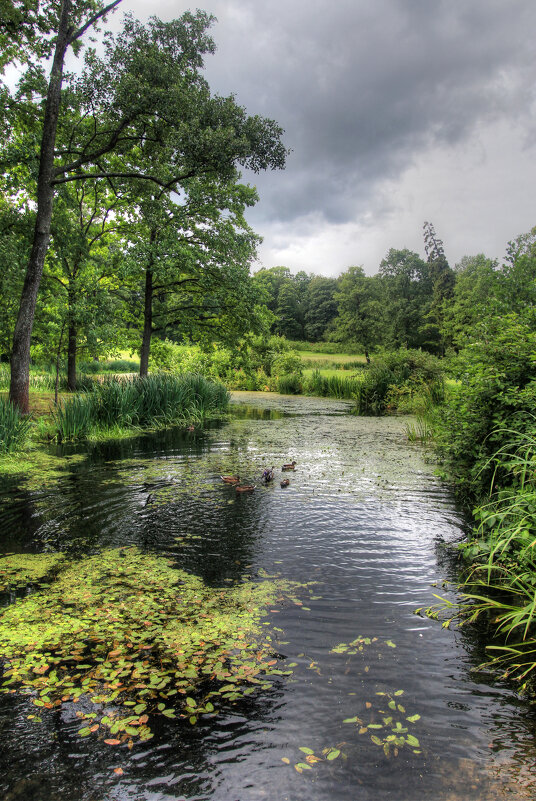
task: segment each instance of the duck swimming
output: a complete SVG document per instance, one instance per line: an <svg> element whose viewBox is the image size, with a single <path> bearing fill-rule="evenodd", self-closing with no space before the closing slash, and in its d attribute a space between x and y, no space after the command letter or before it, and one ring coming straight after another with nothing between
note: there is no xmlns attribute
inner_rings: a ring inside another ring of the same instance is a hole
<svg viewBox="0 0 536 801"><path fill-rule="evenodd" d="M237 493L238 492L249 492L254 491L255 487L254 485L236 485L235 489Z"/></svg>
<svg viewBox="0 0 536 801"><path fill-rule="evenodd" d="M293 462L285 464L281 467L283 471L287 471L294 470L296 465L296 461L291 461Z"/></svg>
<svg viewBox="0 0 536 801"><path fill-rule="evenodd" d="M262 476L262 480L266 483L268 483L272 481L274 477L274 467L270 468L272 469L265 469L263 472Z"/></svg>
<svg viewBox="0 0 536 801"><path fill-rule="evenodd" d="M280 486L283 488L289 486L290 482L291 481L287 478L285 479L284 479L280 482Z"/></svg>
<svg viewBox="0 0 536 801"><path fill-rule="evenodd" d="M230 484L239 484L240 480L239 476L238 475L234 476L223 476L222 474L221 478L223 482Z"/></svg>

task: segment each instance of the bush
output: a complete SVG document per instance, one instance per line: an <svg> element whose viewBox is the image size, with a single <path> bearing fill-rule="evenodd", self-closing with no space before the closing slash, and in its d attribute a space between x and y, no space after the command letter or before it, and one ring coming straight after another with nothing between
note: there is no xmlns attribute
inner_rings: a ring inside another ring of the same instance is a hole
<svg viewBox="0 0 536 801"><path fill-rule="evenodd" d="M441 402L444 397L444 380L441 362L435 356L419 350L403 349L385 353L374 359L370 366L363 371L363 378L357 388L356 408L359 415L382 415L389 411L394 411L400 408L409 412L408 401L415 403L411 411L420 411L423 405Z"/></svg>
<svg viewBox="0 0 536 801"><path fill-rule="evenodd" d="M508 459L502 457L513 439L529 435L536 429L535 413L536 405L536 333L513 315L488 321L480 330L480 338L462 351L458 357L457 370L458 385L439 414L438 447L462 493L473 501L489 494L492 481L495 487L507 486L511 481Z"/></svg>

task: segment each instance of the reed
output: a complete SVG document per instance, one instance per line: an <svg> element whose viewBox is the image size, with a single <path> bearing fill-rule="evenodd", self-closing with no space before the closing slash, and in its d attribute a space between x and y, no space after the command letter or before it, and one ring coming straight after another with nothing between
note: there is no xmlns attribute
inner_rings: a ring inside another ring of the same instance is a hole
<svg viewBox="0 0 536 801"><path fill-rule="evenodd" d="M28 416L23 416L20 412L9 400L2 398L0 401L0 452L4 453L17 452L23 448L29 435L32 422L32 418Z"/></svg>
<svg viewBox="0 0 536 801"><path fill-rule="evenodd" d="M56 438L59 442L77 440L86 438L94 423L94 399L91 394L87 393L86 394L76 395L61 401L52 413L53 422Z"/></svg>
<svg viewBox="0 0 536 801"><path fill-rule="evenodd" d="M223 385L200 376L188 374L179 376L163 373L142 378L123 378L107 377L101 382L95 383L93 391L76 395L63 402L54 413L54 418L58 440L84 439L91 430L110 430L119 426L125 428L150 428L187 420L201 421L208 415L220 413L226 409L229 401L229 394Z"/></svg>

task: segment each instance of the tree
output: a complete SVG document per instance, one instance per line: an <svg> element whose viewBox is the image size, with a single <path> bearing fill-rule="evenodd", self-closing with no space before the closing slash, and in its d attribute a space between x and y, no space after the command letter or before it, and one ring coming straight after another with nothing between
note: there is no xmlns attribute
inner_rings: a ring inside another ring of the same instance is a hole
<svg viewBox="0 0 536 801"><path fill-rule="evenodd" d="M78 43L88 29L118 5L121 0L116 0L105 7L99 2L74 3L70 0L62 0L57 19L55 46L43 117L36 199L37 206L32 246L23 287L17 320L15 325L11 358L11 373L10 400L24 412L29 410L29 378L30 344L37 296L49 242L53 203L53 181L58 169L54 165L56 135L59 115L65 58L69 47L77 48Z"/></svg>
<svg viewBox="0 0 536 801"><path fill-rule="evenodd" d="M335 294L335 299L338 304L338 316L334 323L334 329L330 338L345 343L361 346L364 350L367 361L370 362L370 352L382 342L382 335L384 328L384 321L383 308L381 301L381 286L379 278L366 276L361 266L352 266L338 279L338 290Z"/></svg>
<svg viewBox="0 0 536 801"><path fill-rule="evenodd" d="M65 308L64 318L67 347L67 385L70 390L76 390L76 367L81 332L85 330L85 347L96 353L98 332L110 327L109 316L111 303L110 290L116 287L119 270L118 253L114 254L107 245L113 234L124 227L125 201L113 193L105 182L87 182L80 185L68 184L62 186L56 199L52 223L52 247L45 268L45 276L49 285L49 293L53 282L60 292L60 302Z"/></svg>
<svg viewBox="0 0 536 801"><path fill-rule="evenodd" d="M268 309L275 314L278 303L280 289L284 282L292 280L292 275L288 267L281 266L277 266L272 268L262 268L253 275L253 280L256 286L259 287L263 294L265 303Z"/></svg>
<svg viewBox="0 0 536 801"><path fill-rule="evenodd" d="M243 216L245 208L257 200L255 189L232 181L205 179L189 180L185 196L180 204L170 197L147 194L139 203L139 218L134 224L136 234L129 251L128 262L132 267L133 287L141 278L143 285L139 292L142 302L142 339L140 353L140 375L147 376L151 341L154 332L161 337L184 338L198 342L216 339L229 344L256 326L257 295L249 277L249 265L255 255L258 238L250 229Z"/></svg>
<svg viewBox="0 0 536 801"><path fill-rule="evenodd" d="M299 290L292 279L287 279L281 283L279 290L277 305L275 312L278 318L274 328L276 333L289 339L296 340L303 338L303 306L300 302Z"/></svg>
<svg viewBox="0 0 536 801"><path fill-rule="evenodd" d="M258 117L249 117L233 98L212 97L200 71L204 54L214 50L213 42L206 32L213 19L203 12L186 13L180 19L165 23L153 18L146 26L127 16L122 32L117 37L106 35L104 56L89 50L83 75L69 80L60 111L65 54L99 18L116 6L119 0L105 7L99 6L76 27L77 20L88 10L89 2L75 5L69 0L62 0L57 26L56 47L42 126L42 142L37 190L37 219L31 256L28 265L13 342L10 399L23 410L28 409L29 349L37 294L49 241L54 193L64 183L103 179L117 192L117 186L126 184L138 189L147 182L171 192L180 192L183 183L200 175L230 177L238 164L255 170L284 167L286 151L281 141L282 129L273 121ZM57 131L63 147L55 149Z"/></svg>
<svg viewBox="0 0 536 801"><path fill-rule="evenodd" d="M484 318L499 313L498 298L499 285L501 276L497 266L497 262L488 258L482 253L472 257L465 256L455 268L456 281L452 300L445 309L443 319L443 338L447 341L452 342L457 349L465 345L476 328Z"/></svg>
<svg viewBox="0 0 536 801"><path fill-rule="evenodd" d="M431 307L433 296L433 285L428 265L415 253L406 249L400 250L390 249L380 265L379 274L381 278L382 294L384 302L385 320L384 342L388 347L428 348L430 343L426 340L425 319Z"/></svg>
<svg viewBox="0 0 536 801"><path fill-rule="evenodd" d="M335 294L337 290L337 280L318 276L314 276L307 285L305 304L306 308L305 317L305 339L315 342L323 339L329 326L337 314L337 303L335 299Z"/></svg>
<svg viewBox="0 0 536 801"><path fill-rule="evenodd" d="M444 353L446 345L451 344L442 339L443 323L446 305L451 301L454 291L455 276L447 261L443 247L443 242L437 236L433 224L426 221L423 226L424 233L425 251L427 255L427 260L433 285L433 297L431 306L427 316L428 322L427 326L429 338L438 340L437 351L440 355Z"/></svg>

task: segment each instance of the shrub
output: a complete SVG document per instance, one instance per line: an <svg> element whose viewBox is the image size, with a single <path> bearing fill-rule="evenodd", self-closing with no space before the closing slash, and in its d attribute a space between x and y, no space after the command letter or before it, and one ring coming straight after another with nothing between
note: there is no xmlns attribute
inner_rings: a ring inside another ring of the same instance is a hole
<svg viewBox="0 0 536 801"><path fill-rule="evenodd" d="M417 401L411 411L419 411L423 405L441 402L444 396L444 381L441 363L435 356L422 351L410 349L402 349L398 351L385 353L374 359L370 366L363 371L363 380L358 384L356 404L358 414L383 415L389 410L393 411L402 406L404 411L408 411L408 401Z"/></svg>
<svg viewBox="0 0 536 801"><path fill-rule="evenodd" d="M440 412L438 431L438 447L461 491L472 501L488 494L493 479L494 486L505 486L511 482L508 463L501 455L515 437L522 437L536 429L534 414L536 406L536 333L511 314L502 318L489 320L480 330L480 337L460 353L457 366L457 376L459 383Z"/></svg>

